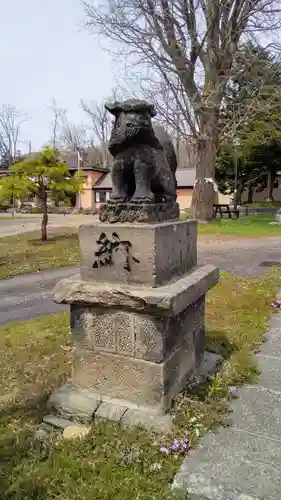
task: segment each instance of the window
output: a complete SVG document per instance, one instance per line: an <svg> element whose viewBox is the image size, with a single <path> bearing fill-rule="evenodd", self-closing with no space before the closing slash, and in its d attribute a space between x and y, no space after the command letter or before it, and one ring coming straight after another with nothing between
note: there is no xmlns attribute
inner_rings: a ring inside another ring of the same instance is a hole
<svg viewBox="0 0 281 500"><path fill-rule="evenodd" d="M106 193L106 200L107 202L110 198L110 193L108 190Z"/></svg>
<svg viewBox="0 0 281 500"><path fill-rule="evenodd" d="M105 203L106 201L106 192L104 191L100 191L100 201L101 203Z"/></svg>
<svg viewBox="0 0 281 500"><path fill-rule="evenodd" d="M279 181L277 180L275 180L274 184L274 188L278 188L279 186Z"/></svg>
<svg viewBox="0 0 281 500"><path fill-rule="evenodd" d="M95 202L98 203L102 203L106 202L106 192L104 191L96 191L95 194Z"/></svg>

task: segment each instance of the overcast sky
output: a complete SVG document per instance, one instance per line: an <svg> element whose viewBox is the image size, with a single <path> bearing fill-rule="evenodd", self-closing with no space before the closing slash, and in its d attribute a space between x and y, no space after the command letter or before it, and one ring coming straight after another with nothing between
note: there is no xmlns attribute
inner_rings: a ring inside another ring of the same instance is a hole
<svg viewBox="0 0 281 500"><path fill-rule="evenodd" d="M0 88L0 104L12 104L30 116L30 120L22 126L21 140L32 140L32 150L39 148L51 137L51 114L47 107L55 97L59 107L69 109L69 118L77 123L85 123L84 116L78 105L81 98L88 100L100 100L107 97L115 83L110 56L100 47L99 42L78 26L83 19L83 11L79 0L2 0L1 7L0 54L1 69ZM22 150L26 149L25 145L19 144Z"/></svg>

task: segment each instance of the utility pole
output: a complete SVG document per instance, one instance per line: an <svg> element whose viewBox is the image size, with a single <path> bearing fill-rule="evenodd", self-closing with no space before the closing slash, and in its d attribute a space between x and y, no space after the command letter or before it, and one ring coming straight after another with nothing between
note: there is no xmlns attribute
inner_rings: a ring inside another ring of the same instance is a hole
<svg viewBox="0 0 281 500"><path fill-rule="evenodd" d="M82 160L79 150L77 150L77 167L78 175L80 175L81 160ZM79 212L81 208L81 193L79 192L78 191L77 196L76 207Z"/></svg>
<svg viewBox="0 0 281 500"><path fill-rule="evenodd" d="M236 114L234 106L233 107L233 145L234 147L233 152L233 156L234 176L234 209L237 210L237 200L238 180L238 163L237 148L237 144L236 131L237 133L236 124Z"/></svg>

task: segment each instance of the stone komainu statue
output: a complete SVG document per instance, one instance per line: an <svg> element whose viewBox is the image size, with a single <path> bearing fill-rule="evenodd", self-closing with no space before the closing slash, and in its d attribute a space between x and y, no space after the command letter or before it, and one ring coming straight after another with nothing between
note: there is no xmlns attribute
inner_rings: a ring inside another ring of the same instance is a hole
<svg viewBox="0 0 281 500"><path fill-rule="evenodd" d="M160 126L153 126L151 120L156 114L154 106L142 100L130 99L122 102L108 103L104 106L115 118L108 149L114 160L111 170L113 188L110 203L170 203L176 201L176 181L175 174L177 166L177 160L174 147L168 133Z"/></svg>

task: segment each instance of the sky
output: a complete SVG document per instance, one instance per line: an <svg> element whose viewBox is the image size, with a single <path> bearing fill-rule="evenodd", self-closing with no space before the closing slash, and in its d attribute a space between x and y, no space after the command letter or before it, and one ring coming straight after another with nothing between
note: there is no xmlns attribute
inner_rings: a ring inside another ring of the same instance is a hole
<svg viewBox="0 0 281 500"><path fill-rule="evenodd" d="M87 123L85 116L80 108L80 99L101 101L109 96L115 84L114 67L110 56L101 46L98 39L80 27L84 17L83 9L79 0L9 0L1 3L0 56L1 69L0 88L0 105L5 104L14 105L19 111L28 115L30 119L22 125L20 149L25 152L27 148L25 141L31 141L34 152L50 139L52 115L48 107L54 97L60 108L67 109L69 119L78 124Z"/></svg>

